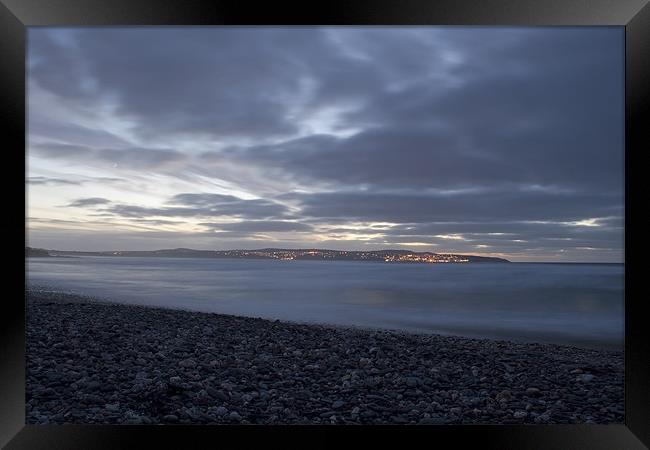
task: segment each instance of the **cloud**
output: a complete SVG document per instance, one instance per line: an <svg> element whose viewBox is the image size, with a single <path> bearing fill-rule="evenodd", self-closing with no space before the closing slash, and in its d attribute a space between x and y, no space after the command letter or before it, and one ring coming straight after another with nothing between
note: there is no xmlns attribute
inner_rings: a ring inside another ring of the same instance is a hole
<svg viewBox="0 0 650 450"><path fill-rule="evenodd" d="M74 180L68 180L60 178L52 177L34 176L32 177L27 177L26 182L31 185L78 185L82 184L82 181Z"/></svg>
<svg viewBox="0 0 650 450"><path fill-rule="evenodd" d="M216 205L233 204L241 203L242 199L232 195L228 195L211 193L182 193L174 195L168 202L171 204L178 204L190 206L209 207Z"/></svg>
<svg viewBox="0 0 650 450"><path fill-rule="evenodd" d="M96 155L99 159L110 163L137 169L152 169L161 168L184 162L188 158L184 153L169 149L127 148L129 149L101 149L96 151Z"/></svg>
<svg viewBox="0 0 650 450"><path fill-rule="evenodd" d="M29 150L33 150L37 154L43 157L55 159L65 158L72 159L93 159L93 150L88 147L81 145L67 144L55 142L50 142L46 144L37 144L30 146Z"/></svg>
<svg viewBox="0 0 650 450"><path fill-rule="evenodd" d="M88 183L108 184L127 181L125 179L112 177L87 177L75 175L71 176L68 175L68 178L64 179L65 178L38 176L30 176L26 178L26 182L30 185L49 185L53 186L60 185L69 185L76 186Z"/></svg>
<svg viewBox="0 0 650 450"><path fill-rule="evenodd" d="M181 30L133 29L30 30L30 80L68 103L87 106L110 99L117 114L138 124L137 133L143 136L196 133L217 137L264 138L292 135L298 132L296 113L308 113L314 97L334 102L348 96L358 95L357 91L377 84L367 62L356 61L343 54L325 32L319 30L263 28L254 31L236 28L209 29L201 28Z"/></svg>
<svg viewBox="0 0 650 450"><path fill-rule="evenodd" d="M108 199L97 197L93 197L91 198L84 198L78 199L70 203L67 207L82 207L93 206L104 205L110 203Z"/></svg>
<svg viewBox="0 0 650 450"><path fill-rule="evenodd" d="M151 225L176 225L183 224L183 222L177 221L168 220L154 219L146 219L134 218L129 221Z"/></svg>
<svg viewBox="0 0 650 450"><path fill-rule="evenodd" d="M245 161L281 169L306 184L309 180L374 188L456 188L480 186L536 184L558 186L570 189L623 192L623 88L622 37L601 30L593 34L559 30L555 32L525 32L520 43L501 48L492 48L485 54L471 50L461 68L455 69L459 85L440 89L426 77L399 90L386 89L369 98L362 108L345 113L345 120L351 123L370 124L353 136L312 135L273 144L231 147L227 154Z"/></svg>
<svg viewBox="0 0 650 450"><path fill-rule="evenodd" d="M345 236L370 234L380 232L382 237L378 240L388 243L425 243L437 246L445 251L455 251L469 253L485 248L496 249L496 251L512 254L524 254L531 248L537 248L550 254L557 251L591 246L619 255L624 243L624 231L622 217L611 217L598 220L601 225L597 227L582 226L564 222L508 221L497 219L485 222L446 222L399 224L379 231L371 228L353 229L345 230ZM323 233L328 235L340 231L336 227ZM490 247L476 247L479 245L487 245Z"/></svg>
<svg viewBox="0 0 650 450"><path fill-rule="evenodd" d="M344 192L293 193L281 197L285 199L292 199L300 205L302 216L306 217L326 219L341 219L372 222L407 223L421 223L441 221L451 222L530 221L534 220L567 221L611 216L621 212L621 196L600 193L560 194L552 194L536 191L505 191L451 195L437 195L415 193Z"/></svg>
<svg viewBox="0 0 650 450"><path fill-rule="evenodd" d="M86 146L48 142L33 145L29 148L42 158L65 159L71 162L106 166L115 168L119 167L134 170L163 170L177 167L187 160L187 155L181 152L170 149L132 147L123 149L102 148L98 149Z"/></svg>
<svg viewBox="0 0 650 450"><path fill-rule="evenodd" d="M30 80L71 104L110 104L120 118L131 117L130 131L169 138L175 134L211 135L219 144L203 156L203 160L229 161L283 171L287 179L307 185L315 182L376 187L449 188L501 184L537 184L583 189L622 190L622 153L623 132L622 112L623 84L622 33L609 29L537 29L486 30L469 28L447 29L270 29L242 29L152 30L30 30ZM143 167L177 157L171 154L131 151L142 155ZM352 136L336 134L342 127L357 130ZM104 156L119 163L122 155L107 151ZM224 151L233 137L239 144Z"/></svg>
<svg viewBox="0 0 650 450"><path fill-rule="evenodd" d="M44 107L35 107L29 111L28 132L30 139L34 141L65 142L81 142L88 146L101 148L102 147L126 147L130 145L128 141L113 133L107 131L103 129L93 128L68 121L63 122L55 116L51 117L45 116Z"/></svg>
<svg viewBox="0 0 650 450"><path fill-rule="evenodd" d="M307 224L298 222L282 221L241 221L243 222L225 223L201 223L201 225L210 227L217 231L221 230L226 231L235 231L244 233L267 232L305 232L312 231L313 227Z"/></svg>
<svg viewBox="0 0 650 450"><path fill-rule="evenodd" d="M113 204L102 211L117 216L131 218L166 217L234 217L254 220L271 219L284 216L289 212L287 207L279 203L261 199L242 199L234 196L208 193L184 193L173 196L167 203L176 206L146 207L137 205L121 204Z"/></svg>

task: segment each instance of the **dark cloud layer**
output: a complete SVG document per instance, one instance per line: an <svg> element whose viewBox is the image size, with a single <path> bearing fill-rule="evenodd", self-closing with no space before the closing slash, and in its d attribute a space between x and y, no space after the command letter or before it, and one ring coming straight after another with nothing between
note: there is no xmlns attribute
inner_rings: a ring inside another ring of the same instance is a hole
<svg viewBox="0 0 650 450"><path fill-rule="evenodd" d="M101 124L69 123L42 105L44 93L30 98L30 151L41 160L61 163L78 162L157 173L187 182L196 174L237 186L237 195L211 194L203 186L161 200L162 207L135 205L127 201L99 205L80 198L70 204L119 218L167 225L160 217L202 221L209 235L242 239L266 233L327 234L347 243L352 235L382 245L414 243L476 252L478 244L487 252L555 254L571 246L575 252L606 248L622 259L623 173L623 31L615 28L268 28L119 29L29 30L29 82L33 92L45 92L58 103ZM64 177L32 177L30 185L65 185ZM119 119L120 126L101 127L107 114ZM378 221L394 224L383 229L370 226ZM236 219L240 222L218 223L223 217ZM183 151L169 143L181 141Z"/></svg>
<svg viewBox="0 0 650 450"><path fill-rule="evenodd" d="M614 39L611 30L596 30L592 33L556 30L552 32L533 32L518 44L484 54L472 51L470 64L455 75L461 82L456 88L436 89L427 78L395 92L384 91L368 99L364 107L345 116L350 122L370 122L373 126L351 137L343 138L327 135L313 135L273 145L232 148L231 152L245 160L255 160L265 165L281 167L297 177L373 187L453 188L471 186L492 186L496 184L551 185L586 191L599 190L622 192L623 96L623 67L620 39ZM495 62L495 56L501 56L506 61Z"/></svg>
<svg viewBox="0 0 650 450"><path fill-rule="evenodd" d="M298 200L302 208L302 216L380 222L420 222L443 221L457 222L470 221L575 221L597 217L607 217L621 213L621 199L620 195L597 193L559 194L540 192L498 191L494 192L448 195L401 194L369 192L341 192L306 194L294 194L286 197Z"/></svg>
<svg viewBox="0 0 650 450"><path fill-rule="evenodd" d="M318 81L314 93L304 94L328 97L331 101L354 94L369 84L367 64L357 64L342 55L335 44L325 34L314 30L269 28L252 30L243 28L216 29L194 28L178 32L162 29L86 29L73 31L74 45L67 45L48 36L48 31L31 33L32 79L53 93L86 104L95 102L98 96L110 96L118 105L118 113L136 120L140 126L138 131L145 135L157 133L202 133L217 137L234 136L249 138L287 135L296 132L296 122L287 111L302 88L301 80L310 77ZM305 98L306 107L311 99Z"/></svg>
<svg viewBox="0 0 650 450"><path fill-rule="evenodd" d="M287 214L288 208L279 203L265 200L255 199L248 200L228 195L210 194L178 194L168 201L169 206L157 207L149 207L127 204L113 204L102 210L115 216L128 218L171 217L187 218L196 217L220 217L225 216L253 220L271 219L281 217Z"/></svg>
<svg viewBox="0 0 650 450"><path fill-rule="evenodd" d="M93 148L80 145L75 145L50 142L51 143L36 144L31 147L40 157L71 160L77 163L92 163L106 164L136 170L142 169L149 170L163 169L185 161L187 157L184 153L169 149L157 149L132 147L123 149L103 148Z"/></svg>

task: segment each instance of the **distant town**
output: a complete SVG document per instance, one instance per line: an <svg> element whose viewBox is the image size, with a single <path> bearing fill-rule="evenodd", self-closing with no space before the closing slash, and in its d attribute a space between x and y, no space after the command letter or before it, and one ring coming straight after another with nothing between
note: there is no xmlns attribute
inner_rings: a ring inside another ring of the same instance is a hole
<svg viewBox="0 0 650 450"><path fill-rule="evenodd" d="M460 263L495 262L511 262L503 258L445 253L419 252L404 250L351 251L339 250L315 249L289 249L269 248L253 250L198 250L183 248L148 251L114 251L92 252L50 250L26 247L26 257L80 256L165 257L186 257L250 259L299 260L329 260L368 261L392 263Z"/></svg>

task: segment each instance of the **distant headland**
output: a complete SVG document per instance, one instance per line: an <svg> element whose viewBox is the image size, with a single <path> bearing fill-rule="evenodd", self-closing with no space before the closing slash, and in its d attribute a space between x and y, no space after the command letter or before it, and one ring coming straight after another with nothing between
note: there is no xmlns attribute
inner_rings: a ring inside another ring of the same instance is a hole
<svg viewBox="0 0 650 450"><path fill-rule="evenodd" d="M317 260L370 261L392 263L452 263L511 262L503 258L461 254L422 252L417 252L409 250L384 250L362 251L332 250L311 248L303 249L266 248L253 250L197 250L185 248L167 249L148 251L109 251L93 252L50 250L26 247L26 257L78 256L165 257L257 259L294 260Z"/></svg>

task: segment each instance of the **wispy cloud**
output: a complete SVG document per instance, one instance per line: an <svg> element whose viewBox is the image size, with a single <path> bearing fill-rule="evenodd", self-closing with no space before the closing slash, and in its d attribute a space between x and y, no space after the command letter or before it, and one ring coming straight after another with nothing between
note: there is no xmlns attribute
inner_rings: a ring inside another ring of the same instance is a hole
<svg viewBox="0 0 650 450"><path fill-rule="evenodd" d="M84 207L91 206L104 205L110 203L108 199L97 197L91 198L85 198L77 199L66 206L70 207Z"/></svg>

